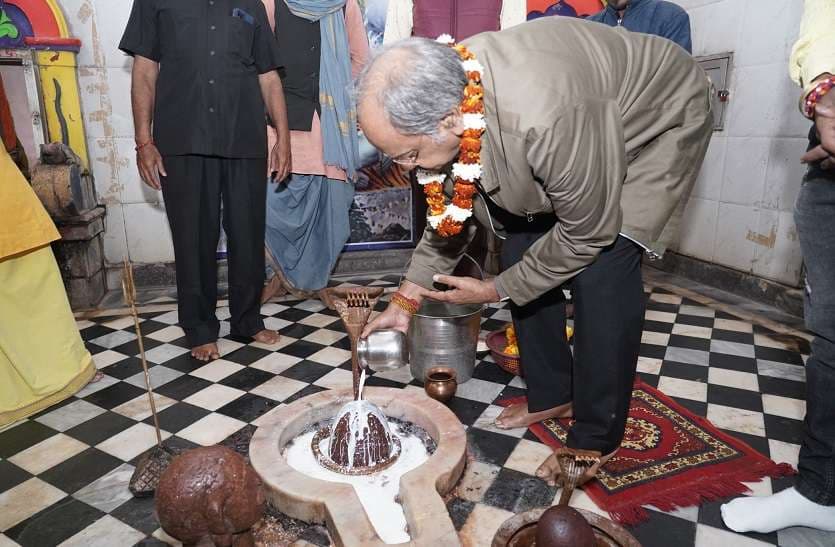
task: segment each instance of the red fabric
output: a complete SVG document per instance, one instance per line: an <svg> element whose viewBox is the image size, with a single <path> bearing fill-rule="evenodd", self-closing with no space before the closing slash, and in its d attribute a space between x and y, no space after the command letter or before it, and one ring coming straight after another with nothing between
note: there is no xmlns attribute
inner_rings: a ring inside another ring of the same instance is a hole
<svg viewBox="0 0 835 547"><path fill-rule="evenodd" d="M620 524L633 525L647 519L649 515L642 505L652 505L663 511L670 511L748 492L744 482L754 482L766 477L778 477L793 474L795 470L788 464L777 464L756 451L745 443L719 430L707 420L693 414L656 389L638 380L635 384L624 440L617 454L602 467L595 480L582 487L590 498ZM544 444L554 448L563 446L571 420L547 420L529 427ZM504 406L526 401L523 397L498 402Z"/></svg>
<svg viewBox="0 0 835 547"><path fill-rule="evenodd" d="M10 107L3 84L2 77L0 77L0 137L7 152L10 152L16 148L17 143L17 139L15 131L14 123Z"/></svg>

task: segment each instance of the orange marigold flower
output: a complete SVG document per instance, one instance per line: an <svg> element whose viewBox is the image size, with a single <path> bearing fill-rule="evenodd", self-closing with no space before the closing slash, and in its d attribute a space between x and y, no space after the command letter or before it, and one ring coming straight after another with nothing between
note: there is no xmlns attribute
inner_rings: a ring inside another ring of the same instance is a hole
<svg viewBox="0 0 835 547"><path fill-rule="evenodd" d="M463 224L453 220L449 217L445 217L438 226L437 231L442 237L448 237L459 234L462 230Z"/></svg>
<svg viewBox="0 0 835 547"><path fill-rule="evenodd" d="M471 198L476 192L476 188L474 184L460 183L455 183L455 192L457 195L467 199Z"/></svg>
<svg viewBox="0 0 835 547"><path fill-rule="evenodd" d="M463 209L471 209L473 205L473 201L471 199L467 199L460 196L457 196L452 199L452 203L456 206Z"/></svg>
<svg viewBox="0 0 835 547"><path fill-rule="evenodd" d="M442 193L443 187L440 182L432 182L424 185L424 192L429 195L434 195Z"/></svg>

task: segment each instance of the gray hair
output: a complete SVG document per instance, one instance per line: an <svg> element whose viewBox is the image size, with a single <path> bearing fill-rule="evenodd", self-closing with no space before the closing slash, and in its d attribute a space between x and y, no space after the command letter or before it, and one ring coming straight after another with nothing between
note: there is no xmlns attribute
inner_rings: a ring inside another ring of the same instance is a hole
<svg viewBox="0 0 835 547"><path fill-rule="evenodd" d="M356 87L358 100L362 100L368 92L368 75L374 72L374 67L382 59L394 54L403 66L385 73L383 85L379 87L376 97L393 127L402 134L437 136L440 122L460 105L467 79L458 53L447 45L425 38L408 38L382 47L376 52L358 77Z"/></svg>

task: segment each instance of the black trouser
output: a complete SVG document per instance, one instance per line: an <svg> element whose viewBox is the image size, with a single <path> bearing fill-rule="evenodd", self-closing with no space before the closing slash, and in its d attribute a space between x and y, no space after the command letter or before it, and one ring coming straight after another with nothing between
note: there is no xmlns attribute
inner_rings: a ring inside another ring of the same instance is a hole
<svg viewBox="0 0 835 547"><path fill-rule="evenodd" d="M251 336L265 328L260 313L260 297L265 276L264 245L266 199L266 159L234 159L200 156L168 156L163 159L168 176L162 179L162 189L173 239L176 264L179 323L192 347L216 341L220 326L215 314L217 298L217 250L220 226L221 200L223 204L223 226L228 240L228 270L231 331L236 335Z"/></svg>
<svg viewBox="0 0 835 547"><path fill-rule="evenodd" d="M795 221L806 269L806 292L804 311L806 326L815 336L806 365L806 414L804 422L804 434L799 454L797 491L817 504L835 506L835 172L823 170L813 164L804 178L795 209ZM813 130L810 136L810 149L820 143Z"/></svg>
<svg viewBox="0 0 835 547"><path fill-rule="evenodd" d="M593 263L569 282L574 304L574 354L573 358L565 333L565 299L561 287L552 290L526 305L510 305L517 336L521 361L528 389L528 407L531 412L542 411L572 401L575 421L568 435L568 447L599 451L605 455L616 449L621 443L626 423L641 340L645 306L641 269L642 248L620 235L615 243L603 250ZM506 269L520 260L524 252L548 230L547 225L537 230L510 232L502 247L502 267Z"/></svg>

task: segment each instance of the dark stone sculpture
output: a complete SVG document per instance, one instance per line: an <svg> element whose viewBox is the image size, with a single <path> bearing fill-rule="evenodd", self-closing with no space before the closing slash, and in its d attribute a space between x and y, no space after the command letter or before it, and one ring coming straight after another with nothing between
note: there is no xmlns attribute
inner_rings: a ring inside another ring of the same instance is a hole
<svg viewBox="0 0 835 547"><path fill-rule="evenodd" d="M536 531L536 547L595 547L597 543L593 528L578 511L568 506L559 505L552 507L543 513L539 520Z"/></svg>
<svg viewBox="0 0 835 547"><path fill-rule="evenodd" d="M228 448L220 446L211 446L190 450L175 458L161 477L156 495L156 509L161 526L171 536L183 542L185 546L195 545L208 535L216 547L253 547L254 543L251 528L263 515L265 507L265 497L260 478L239 454Z"/></svg>
<svg viewBox="0 0 835 547"><path fill-rule="evenodd" d="M348 405L354 409L344 411L338 416L332 432L329 454L331 460L341 467L345 468L374 466L389 459L392 452L391 435L387 426L381 420L381 416L372 410L370 405L364 401L356 401ZM352 432L356 437L352 443L351 438Z"/></svg>

